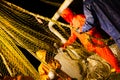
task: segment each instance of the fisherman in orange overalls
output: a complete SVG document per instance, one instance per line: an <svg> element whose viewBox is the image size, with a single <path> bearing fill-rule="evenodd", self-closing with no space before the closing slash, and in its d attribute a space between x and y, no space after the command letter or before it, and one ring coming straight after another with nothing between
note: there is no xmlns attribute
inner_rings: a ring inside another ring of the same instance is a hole
<svg viewBox="0 0 120 80"><path fill-rule="evenodd" d="M96 53L104 59L114 68L117 73L119 73L120 71L120 67L118 63L119 63L118 60L114 55L107 45L101 40L99 39L103 39L102 38L101 34L97 31L96 27L93 28L87 32L81 34L76 31L77 29L81 29L80 30L82 33L82 28L85 22L85 16L83 14L75 15L73 13L69 8L67 8L61 13L61 17L65 19L64 20L68 22L72 26L71 29L71 35L67 41L62 47L63 48L67 48L65 47L73 43L76 39L77 37L83 45L88 51ZM90 39L90 35L91 36L95 38L91 38L91 41L94 43L92 43L87 39Z"/></svg>

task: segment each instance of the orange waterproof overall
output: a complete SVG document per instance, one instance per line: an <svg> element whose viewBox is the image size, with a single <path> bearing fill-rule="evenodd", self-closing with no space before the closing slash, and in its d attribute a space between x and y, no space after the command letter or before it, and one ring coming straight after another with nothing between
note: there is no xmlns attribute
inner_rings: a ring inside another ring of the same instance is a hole
<svg viewBox="0 0 120 80"><path fill-rule="evenodd" d="M105 43L101 40L99 40L103 38L102 37L100 33L99 33L95 27L87 32L85 33L80 34L76 32L77 27L78 28L81 30L82 30L82 26L83 26L85 22L85 18L84 15L80 14L81 15L73 15L72 11L71 10L67 8L67 9L64 10L61 14L62 17L69 23L71 24L69 25L73 26L71 29L71 35L67 41L64 45L63 47L65 48L67 46L73 43L76 39L77 38L79 38L80 41L83 45L88 51L96 53L104 59L114 68L115 68L116 72L118 73L120 72L120 68L118 64L118 60L114 55L107 45L105 45ZM92 42L96 43L94 44L92 43L88 40L90 36L92 36L96 38L92 38ZM68 17L67 15L68 13ZM100 39L97 39L98 38Z"/></svg>

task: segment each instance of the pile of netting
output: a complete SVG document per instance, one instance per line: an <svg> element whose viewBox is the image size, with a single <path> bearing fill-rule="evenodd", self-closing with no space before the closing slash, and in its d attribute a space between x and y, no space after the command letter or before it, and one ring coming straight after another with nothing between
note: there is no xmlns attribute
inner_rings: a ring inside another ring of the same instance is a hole
<svg viewBox="0 0 120 80"><path fill-rule="evenodd" d="M60 40L53 34L49 31L47 25L47 21L43 21L42 25L41 23L40 25L37 20L36 20L34 16L28 13L24 12L24 9L22 9L10 3L3 0L4 1L0 1L0 58L1 56L0 65L0 73L2 76L7 75L14 76L20 74L29 75L35 78L35 79L39 78L39 74L19 49L17 46L19 46L26 49L28 51L35 57L37 58L35 54L35 52L39 50L40 49L46 50L49 52L56 52L56 50L54 46L52 45L55 43L60 43Z"/></svg>
<svg viewBox="0 0 120 80"><path fill-rule="evenodd" d="M58 48L62 45L61 40L54 34L49 30L48 26L48 22L51 21L55 23L54 27L58 32L62 34L64 38L68 39L69 35L69 30L66 24L61 23L57 21L52 20L46 17L41 16L28 11L17 6L4 0L1 0L0 3L0 76L5 76L7 75L13 77L19 75L31 76L32 77L36 80L39 80L40 77L38 72L29 61L19 48L18 46L19 46L25 49L37 59L39 60L35 53L39 50L45 50L48 52L46 53L54 54L58 52ZM78 54L80 57L80 59L85 59L83 60L87 61L87 58L91 55L93 55L93 53L89 53L81 46L80 42L78 42L76 41L73 45L78 53ZM104 70L102 67L102 71L97 70L101 73L99 74L98 72L94 75L91 70L91 73L87 74L87 70L84 70L84 76L82 77L86 77L86 74L88 79L85 80L90 80L90 77L98 78L98 76L103 77L100 79L105 79L106 76L108 79L108 73L103 74ZM102 65L102 62L101 64L99 59L96 61ZM106 63L103 63L103 65L110 66ZM107 69L108 70L104 69L109 72L109 67L106 67ZM90 65L86 65L86 66L91 67ZM95 67L98 69L100 66ZM57 47L54 45L55 43L57 46ZM69 49L68 47L68 51L70 51ZM88 61L91 59L92 59L91 57ZM51 58L50 55L49 58ZM93 61L95 59L94 57ZM77 60L80 61L82 60Z"/></svg>

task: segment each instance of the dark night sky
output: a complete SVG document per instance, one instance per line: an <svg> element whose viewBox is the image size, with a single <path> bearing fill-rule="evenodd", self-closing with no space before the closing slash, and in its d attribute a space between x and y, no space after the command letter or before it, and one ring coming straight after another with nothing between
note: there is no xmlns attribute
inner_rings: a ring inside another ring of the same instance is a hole
<svg viewBox="0 0 120 80"><path fill-rule="evenodd" d="M37 13L44 16L48 17L52 17L59 7L50 5L46 3L41 2L43 1L37 0L6 0L9 1L17 5L22 7L23 8L35 13ZM69 7L74 11L77 13L81 13L82 11L82 0L74 0L73 2ZM58 3L63 3L64 0L56 0L60 2ZM55 0L46 0L49 1L57 1Z"/></svg>

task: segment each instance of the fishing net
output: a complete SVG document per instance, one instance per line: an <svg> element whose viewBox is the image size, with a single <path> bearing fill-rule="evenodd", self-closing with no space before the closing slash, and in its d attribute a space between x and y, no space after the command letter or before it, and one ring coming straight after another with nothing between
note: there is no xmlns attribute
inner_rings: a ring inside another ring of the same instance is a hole
<svg viewBox="0 0 120 80"><path fill-rule="evenodd" d="M39 49L48 50L46 51L51 52L55 53L56 51L55 47L52 45L55 43L60 43L60 40L53 34L49 31L47 25L46 27L47 21L42 21L45 23L43 24L39 24L35 17L29 14L24 12L24 9L18 8L18 7L13 5L10 3L3 0L4 1L0 1L0 58L1 56L0 61L1 61L0 72L1 76L9 75L11 76L15 76L21 74L27 75L31 76L36 79L39 79L39 75L37 71L31 64L24 55L19 49L18 46L19 46L26 49L28 51L36 58L35 52L39 50Z"/></svg>
<svg viewBox="0 0 120 80"><path fill-rule="evenodd" d="M62 23L37 14L35 14L24 9L15 5L4 0L1 0L0 3L0 76L4 76L8 75L12 77L19 75L31 76L32 77L36 80L39 80L40 77L38 71L37 71L26 57L22 51L20 50L18 46L19 46L25 49L33 56L41 62L43 62L36 56L36 52L39 50L46 50L49 56L46 57L51 58L54 56L51 56L58 53L58 49L62 44L60 39L54 34L50 31L48 26L48 22L51 21L56 24L53 26L64 38L68 39L69 35L69 25L64 24ZM85 50L84 48L79 41L77 41L71 45L75 48L71 48L74 49L72 50L78 52L77 55L79 55L81 60L77 60L79 61L82 61L82 59L87 61L87 58L92 54L87 52L86 48ZM68 47L66 52L74 54L73 53L71 50L72 49ZM81 66L82 69L85 65L83 67L83 63L79 62ZM73 60L76 59L72 57L71 59ZM84 72L84 77L86 74L86 72ZM71 54L68 55L71 56ZM107 63L103 64L106 65L106 64ZM107 69L109 69L108 66ZM85 71L87 70L82 70ZM106 73L105 75L107 75ZM109 70L108 71L109 73Z"/></svg>
<svg viewBox="0 0 120 80"><path fill-rule="evenodd" d="M0 3L0 63L0 76L4 76L8 75L13 76L22 75L31 76L35 79L38 80L39 78L40 77L38 72L28 60L18 47L19 46L25 49L37 59L39 60L36 55L35 52L41 49L42 50L47 50L47 52L49 55L53 55L53 53L57 53L57 50L55 46L54 47L54 42L56 45L60 45L61 42L59 38L52 33L49 29L47 25L48 25L48 21L50 21L51 20L40 15L40 20L36 20L36 18L39 19L39 15L35 14L32 13L17 6L13 4L3 0L1 0ZM42 23L40 25L39 21L41 20ZM61 28L59 31L61 30L61 32L62 32ZM48 56L49 58L51 57L49 56Z"/></svg>

